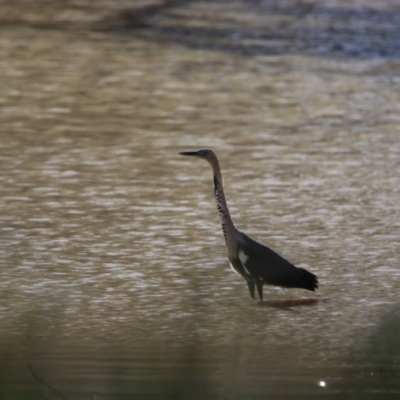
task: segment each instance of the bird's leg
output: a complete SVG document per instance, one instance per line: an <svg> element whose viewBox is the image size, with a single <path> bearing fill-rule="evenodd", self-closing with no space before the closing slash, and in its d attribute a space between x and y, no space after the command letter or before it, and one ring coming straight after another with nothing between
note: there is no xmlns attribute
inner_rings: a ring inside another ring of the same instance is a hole
<svg viewBox="0 0 400 400"><path fill-rule="evenodd" d="M247 281L248 286L250 293L252 299L254 299L255 291L255 283L250 281Z"/></svg>
<svg viewBox="0 0 400 400"><path fill-rule="evenodd" d="M263 298L263 282L261 281L256 281L257 289L259 296L259 297L262 302ZM253 293L254 291L254 283L253 285Z"/></svg>

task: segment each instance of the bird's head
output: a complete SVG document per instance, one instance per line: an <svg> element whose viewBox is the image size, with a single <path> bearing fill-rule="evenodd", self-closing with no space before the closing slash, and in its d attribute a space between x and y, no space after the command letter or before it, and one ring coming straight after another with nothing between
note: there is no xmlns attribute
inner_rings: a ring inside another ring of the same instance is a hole
<svg viewBox="0 0 400 400"><path fill-rule="evenodd" d="M220 169L217 157L214 152L210 149L204 148L206 149L202 149L195 151L190 151L180 152L179 155L199 157L198 158L206 160L210 165L214 172L214 174L220 176Z"/></svg>
<svg viewBox="0 0 400 400"><path fill-rule="evenodd" d="M204 159L209 160L215 157L215 156L214 152L210 149L199 149L201 150L191 151L186 151L178 153L181 155L188 156L193 156Z"/></svg>

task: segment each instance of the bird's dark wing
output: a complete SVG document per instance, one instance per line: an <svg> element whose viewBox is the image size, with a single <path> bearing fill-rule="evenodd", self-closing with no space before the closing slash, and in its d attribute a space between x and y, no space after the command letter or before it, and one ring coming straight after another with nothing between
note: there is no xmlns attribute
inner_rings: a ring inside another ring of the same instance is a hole
<svg viewBox="0 0 400 400"><path fill-rule="evenodd" d="M315 275L302 268L298 268L269 248L255 241L242 233L242 240L239 245L239 254L241 250L244 254L243 259L245 259L244 266L254 278L261 280L268 285L273 285L291 288L302 288L313 291L318 287L318 280Z"/></svg>

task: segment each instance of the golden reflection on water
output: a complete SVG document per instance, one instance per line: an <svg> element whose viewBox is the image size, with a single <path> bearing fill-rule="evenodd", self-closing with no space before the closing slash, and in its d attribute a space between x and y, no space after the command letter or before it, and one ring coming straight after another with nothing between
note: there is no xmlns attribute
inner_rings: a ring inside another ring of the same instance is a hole
<svg viewBox="0 0 400 400"><path fill-rule="evenodd" d="M21 397L39 397L44 391L30 374L26 364L30 362L39 376L69 398L118 398L131 395L195 398L199 393L205 398L256 398L267 394L281 396L345 393L350 387L398 391L396 353L384 348L379 359L373 349L376 336L392 337L397 325L386 322L399 300L398 234L400 152L398 125L399 84L397 60L321 58L300 54L250 55L160 41L156 29L135 34L64 30L43 30L24 24L2 32L0 73L8 78L2 82L0 152L1 178L0 253L1 258L0 303L2 368L6 371L0 381L0 399L16 392ZM303 291L266 288L264 303L250 301L245 283L230 271L212 195L212 178L206 164L181 162L178 151L211 146L218 154L224 174L228 202L237 227L319 276L320 288L313 298Z"/></svg>

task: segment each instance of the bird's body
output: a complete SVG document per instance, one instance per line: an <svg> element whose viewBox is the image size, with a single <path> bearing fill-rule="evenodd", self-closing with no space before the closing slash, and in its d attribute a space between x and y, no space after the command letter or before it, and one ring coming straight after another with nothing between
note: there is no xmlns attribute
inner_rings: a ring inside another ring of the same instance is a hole
<svg viewBox="0 0 400 400"><path fill-rule="evenodd" d="M214 194L221 224L227 248L228 256L232 269L238 274L242 276L247 282L251 297L254 299L255 289L256 287L261 301L263 296L263 285L271 285L290 288L301 288L313 291L318 287L318 280L315 275L302 268L296 267L275 252L269 248L253 240L243 233L236 229L231 218L223 190L223 182L218 160L214 152L208 148L192 152L181 152L180 155L195 156L205 159L212 166L214 177Z"/></svg>

